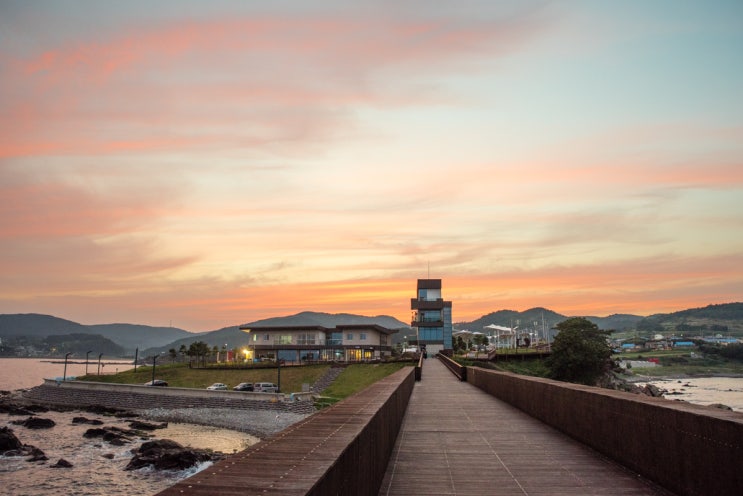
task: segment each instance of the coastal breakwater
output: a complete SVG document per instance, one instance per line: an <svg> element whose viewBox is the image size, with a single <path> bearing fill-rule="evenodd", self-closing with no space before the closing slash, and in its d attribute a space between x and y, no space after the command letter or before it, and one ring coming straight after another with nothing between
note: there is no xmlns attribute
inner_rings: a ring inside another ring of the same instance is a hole
<svg viewBox="0 0 743 496"><path fill-rule="evenodd" d="M738 494L743 484L743 473L739 464L743 457L743 414L730 411L622 392L482 369L475 367L467 367L465 377L468 382L568 435L669 490L681 495L717 495Z"/></svg>
<svg viewBox="0 0 743 496"><path fill-rule="evenodd" d="M282 394L223 391L211 391L183 388L160 387L77 381L59 381L47 379L43 384L24 392L23 397L31 401L47 404L76 407L96 406L132 410L143 410L155 408L171 409L200 408L254 410L271 410L304 414L312 414L315 410L310 394L294 394L288 397Z"/></svg>

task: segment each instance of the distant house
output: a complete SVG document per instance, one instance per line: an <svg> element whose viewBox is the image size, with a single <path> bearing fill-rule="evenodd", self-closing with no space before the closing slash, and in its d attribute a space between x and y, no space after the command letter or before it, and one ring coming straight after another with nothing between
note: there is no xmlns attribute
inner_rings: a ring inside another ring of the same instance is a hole
<svg viewBox="0 0 743 496"><path fill-rule="evenodd" d="M693 342L689 341L675 341L673 344L674 347L694 347L695 345Z"/></svg>
<svg viewBox="0 0 743 496"><path fill-rule="evenodd" d="M384 358L392 354L392 342L391 335L398 331L373 324L356 324L352 325L339 325L333 328L316 325L302 326L241 326L240 330L247 333L249 341L246 356L254 359L271 358L298 363L310 361L322 361L357 362Z"/></svg>

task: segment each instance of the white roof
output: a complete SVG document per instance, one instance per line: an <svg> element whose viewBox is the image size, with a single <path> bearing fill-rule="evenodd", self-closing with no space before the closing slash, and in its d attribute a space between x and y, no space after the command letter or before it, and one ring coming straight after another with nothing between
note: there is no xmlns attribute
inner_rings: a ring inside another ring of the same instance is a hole
<svg viewBox="0 0 743 496"><path fill-rule="evenodd" d="M490 324L492 325L484 326L484 329L489 329L501 331L512 331L511 327L499 326L494 324Z"/></svg>

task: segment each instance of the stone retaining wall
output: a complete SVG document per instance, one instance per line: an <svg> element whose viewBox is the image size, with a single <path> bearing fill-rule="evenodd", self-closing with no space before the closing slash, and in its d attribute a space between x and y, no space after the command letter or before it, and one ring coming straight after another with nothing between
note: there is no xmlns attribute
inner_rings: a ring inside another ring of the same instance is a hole
<svg viewBox="0 0 743 496"><path fill-rule="evenodd" d="M291 396L291 401L283 394L226 391L210 391L184 388L154 387L93 382L45 380L43 384L24 393L24 398L40 403L79 407L98 405L106 407L133 410L160 408L168 409L187 408L227 408L247 410L272 410L305 414L316 411L310 397L300 394Z"/></svg>
<svg viewBox="0 0 743 496"><path fill-rule="evenodd" d="M565 433L673 492L682 495L726 495L739 494L743 485L743 414L663 399L506 373L467 366L467 381L494 396Z"/></svg>

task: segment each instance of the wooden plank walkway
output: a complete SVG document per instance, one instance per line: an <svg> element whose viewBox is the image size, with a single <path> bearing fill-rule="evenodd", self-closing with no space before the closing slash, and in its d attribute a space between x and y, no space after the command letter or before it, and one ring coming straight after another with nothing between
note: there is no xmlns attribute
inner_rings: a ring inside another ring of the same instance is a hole
<svg viewBox="0 0 743 496"><path fill-rule="evenodd" d="M574 440L465 382L461 382L436 359L427 359L423 368L422 380L415 385L402 426L379 493L385 496L416 495L584 495L666 495L670 494Z"/></svg>

